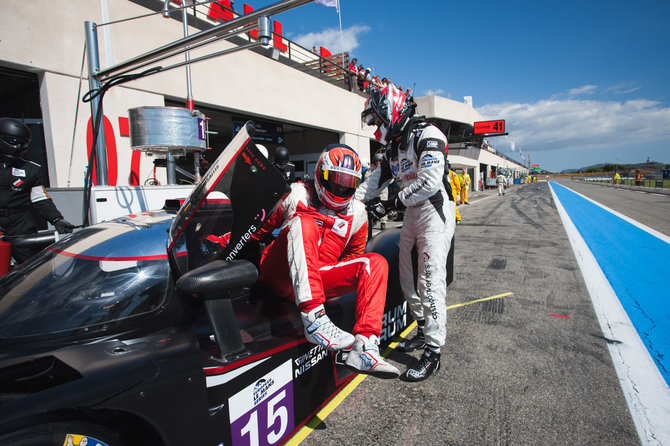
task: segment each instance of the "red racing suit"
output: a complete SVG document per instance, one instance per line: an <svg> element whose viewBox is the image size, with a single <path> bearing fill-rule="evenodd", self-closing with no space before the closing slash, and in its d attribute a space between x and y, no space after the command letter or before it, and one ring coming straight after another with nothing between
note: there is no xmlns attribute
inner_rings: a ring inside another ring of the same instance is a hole
<svg viewBox="0 0 670 446"><path fill-rule="evenodd" d="M260 271L263 279L272 291L285 298L294 301L301 311L307 312L324 303L326 299L356 291L356 306L355 323L352 334L380 336L387 289L388 265L384 257L375 253L364 253L367 234L367 215L364 204L357 200L352 200L344 211L339 213L329 209L320 203L311 181L307 183L298 182L291 184L291 191L260 231L253 238L261 239L275 229L283 226L278 236L264 251L261 258Z"/></svg>

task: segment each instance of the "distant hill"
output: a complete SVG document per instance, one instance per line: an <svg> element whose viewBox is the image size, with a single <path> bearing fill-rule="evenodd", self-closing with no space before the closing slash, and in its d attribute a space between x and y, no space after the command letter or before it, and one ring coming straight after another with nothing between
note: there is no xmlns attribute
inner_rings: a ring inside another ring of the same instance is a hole
<svg viewBox="0 0 670 446"><path fill-rule="evenodd" d="M562 171L561 173L573 173L586 171L587 169L592 168L602 167L606 164L609 164L607 163L601 163L593 165L575 169L567 169Z"/></svg>
<svg viewBox="0 0 670 446"><path fill-rule="evenodd" d="M611 169L606 169L606 171L615 170L614 167L616 167L616 170L645 169L649 168L654 169L661 169L669 165L663 162L653 161L634 164L630 163L623 164L615 163L600 163L576 169L567 169L562 171L561 173L569 173L586 172L590 170L593 171L598 169L602 169L606 166L611 167Z"/></svg>

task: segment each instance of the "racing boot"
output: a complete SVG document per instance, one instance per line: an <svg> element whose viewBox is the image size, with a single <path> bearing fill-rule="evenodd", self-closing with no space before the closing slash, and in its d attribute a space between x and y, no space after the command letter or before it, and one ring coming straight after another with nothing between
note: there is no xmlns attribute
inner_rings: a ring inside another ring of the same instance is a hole
<svg viewBox="0 0 670 446"><path fill-rule="evenodd" d="M304 333L307 340L311 343L320 345L328 350L335 351L345 349L349 347L353 344L355 339L353 335L347 332L342 330L333 323L326 314L323 304L308 312L301 312L301 316L304 327Z"/></svg>
<svg viewBox="0 0 670 446"><path fill-rule="evenodd" d="M418 325L417 330L417 334L411 339L405 340L397 345L396 350L403 352L411 352L418 349L422 349L426 347L425 339L424 335L423 330L424 321L417 321Z"/></svg>
<svg viewBox="0 0 670 446"><path fill-rule="evenodd" d="M360 372L372 375L381 378L397 378L400 374L398 369L384 360L380 354L378 345L380 340L375 335L371 335L369 338L356 333L354 343L344 363Z"/></svg>
<svg viewBox="0 0 670 446"><path fill-rule="evenodd" d="M404 378L408 381L415 382L424 380L440 369L440 353L434 351L429 348L426 348L422 356L413 367L408 369L405 373Z"/></svg>

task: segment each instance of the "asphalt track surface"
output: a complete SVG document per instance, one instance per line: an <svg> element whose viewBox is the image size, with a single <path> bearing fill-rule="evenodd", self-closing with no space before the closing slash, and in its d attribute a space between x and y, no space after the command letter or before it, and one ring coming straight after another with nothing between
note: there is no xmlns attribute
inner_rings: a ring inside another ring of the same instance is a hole
<svg viewBox="0 0 670 446"><path fill-rule="evenodd" d="M442 351L442 367L436 375L421 384L359 376L355 382L289 443L308 445L396 445L447 444L452 445L495 444L635 445L641 443L608 349L608 339L603 335L581 272L547 183L539 182L512 187L504 197L498 197L495 191L472 193L469 205L459 206L463 221L456 229L456 260L455 281L448 289L447 342ZM664 234L670 234L670 196L605 188L567 181L565 185ZM386 357L403 371L421 354L392 351Z"/></svg>

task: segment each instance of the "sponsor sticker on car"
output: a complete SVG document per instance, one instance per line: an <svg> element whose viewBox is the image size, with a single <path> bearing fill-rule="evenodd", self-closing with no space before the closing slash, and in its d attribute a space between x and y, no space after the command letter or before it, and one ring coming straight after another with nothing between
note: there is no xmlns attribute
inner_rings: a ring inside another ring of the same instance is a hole
<svg viewBox="0 0 670 446"><path fill-rule="evenodd" d="M229 400L229 411L231 427L232 444L272 445L279 442L295 428L294 418L292 368L291 360L289 360L234 395Z"/></svg>
<svg viewBox="0 0 670 446"><path fill-rule="evenodd" d="M107 444L100 441L92 437L76 434L71 434L67 433L62 446L108 446Z"/></svg>

